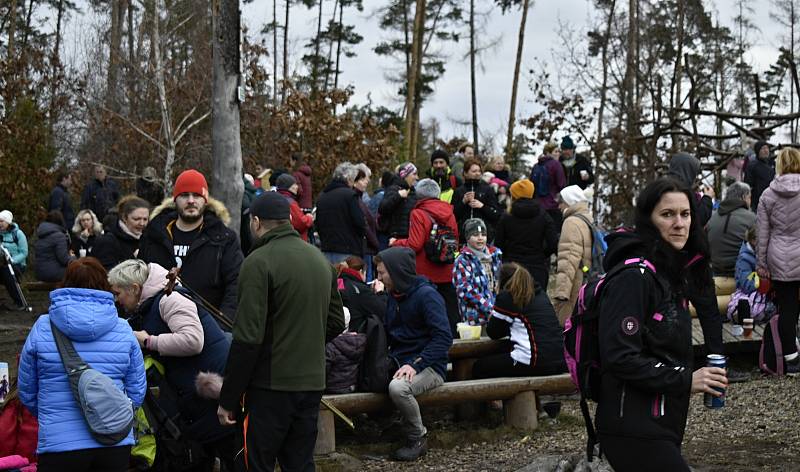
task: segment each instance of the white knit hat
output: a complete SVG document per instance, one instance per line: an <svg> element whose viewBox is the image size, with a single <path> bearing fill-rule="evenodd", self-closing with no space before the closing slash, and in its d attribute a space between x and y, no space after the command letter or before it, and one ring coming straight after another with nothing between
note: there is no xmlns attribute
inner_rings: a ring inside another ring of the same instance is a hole
<svg viewBox="0 0 800 472"><path fill-rule="evenodd" d="M583 190L577 185L572 185L566 187L561 190L560 195L562 200L569 206L573 205L580 202L588 202L587 198Z"/></svg>
<svg viewBox="0 0 800 472"><path fill-rule="evenodd" d="M4 211L0 211L0 221L4 221L9 224L13 223L13 215L10 211L6 210L2 210Z"/></svg>

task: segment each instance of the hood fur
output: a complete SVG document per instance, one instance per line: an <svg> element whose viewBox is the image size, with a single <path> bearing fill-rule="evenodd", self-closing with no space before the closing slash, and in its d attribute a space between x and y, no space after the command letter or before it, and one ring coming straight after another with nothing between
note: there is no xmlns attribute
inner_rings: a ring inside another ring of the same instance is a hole
<svg viewBox="0 0 800 472"><path fill-rule="evenodd" d="M222 202L211 197L209 197L206 206L206 211L210 211L213 213L227 226L229 225L231 217L229 212ZM150 215L150 219L151 221L156 218L159 214L176 209L176 205L172 197L167 197L162 202L162 203L153 210Z"/></svg>

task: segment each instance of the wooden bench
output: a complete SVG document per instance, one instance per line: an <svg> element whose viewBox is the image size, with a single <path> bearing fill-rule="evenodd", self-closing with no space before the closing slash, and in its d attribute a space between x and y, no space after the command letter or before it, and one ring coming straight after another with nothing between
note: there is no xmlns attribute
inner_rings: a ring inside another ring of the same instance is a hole
<svg viewBox="0 0 800 472"><path fill-rule="evenodd" d="M569 394L574 392L575 388L568 373L553 376L513 378L502 378L446 382L442 386L416 397L420 406L439 406L460 404L464 402L503 400L504 406L505 423L510 426L527 430L534 430L538 427L537 394ZM327 395L322 397L333 406L348 415L381 411L393 409L394 405L387 394L367 393L351 393L353 394ZM318 431L314 454L328 454L335 451L335 414L321 404L318 421Z"/></svg>
<svg viewBox="0 0 800 472"><path fill-rule="evenodd" d="M51 291L57 289L57 283L53 282L29 281L31 282L26 282L22 284L23 288L30 291Z"/></svg>

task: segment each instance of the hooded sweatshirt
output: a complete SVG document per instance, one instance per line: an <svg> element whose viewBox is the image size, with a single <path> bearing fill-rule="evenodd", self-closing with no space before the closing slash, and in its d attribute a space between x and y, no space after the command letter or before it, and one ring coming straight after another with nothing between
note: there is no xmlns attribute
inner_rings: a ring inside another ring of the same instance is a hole
<svg viewBox="0 0 800 472"><path fill-rule="evenodd" d="M759 267L765 267L769 270L772 279L782 281L800 281L800 246L798 242L800 238L800 174L787 174L776 177L761 196L761 205L757 213L758 246L757 251Z"/></svg>
<svg viewBox="0 0 800 472"><path fill-rule="evenodd" d="M37 239L34 244L35 264L35 272L37 280L48 282L58 282L62 280L68 263L75 258L69 254L68 236L64 228L57 224L45 221L38 226L37 233Z"/></svg>
<svg viewBox="0 0 800 472"><path fill-rule="evenodd" d="M694 185L700 173L701 167L701 162L695 157L687 153L677 153L670 159L668 175L674 178L685 185L690 189L694 190ZM700 218L701 226L705 226L711 217L713 205L713 201L710 197L703 195L695 194L696 198L698 218Z"/></svg>
<svg viewBox="0 0 800 472"><path fill-rule="evenodd" d="M718 211L713 214L708 224L708 237L711 250L711 259L713 270L715 275L734 276L736 260L747 230L755 224L756 215L748 209L747 205L744 201L728 199L723 201L720 205Z"/></svg>
<svg viewBox="0 0 800 472"><path fill-rule="evenodd" d="M393 288L389 297L385 321L390 355L395 358L400 366L407 364L412 366L417 373L430 366L441 377L445 379L449 348L452 344L452 334L443 298L432 284L424 277L416 275L415 255L412 249L398 247L386 249L378 254L392 280Z"/></svg>

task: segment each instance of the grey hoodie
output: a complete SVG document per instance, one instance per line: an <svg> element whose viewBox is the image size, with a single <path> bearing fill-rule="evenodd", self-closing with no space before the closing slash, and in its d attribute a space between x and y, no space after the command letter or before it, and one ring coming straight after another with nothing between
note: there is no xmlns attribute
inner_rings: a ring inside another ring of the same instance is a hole
<svg viewBox="0 0 800 472"><path fill-rule="evenodd" d="M701 166L699 159L687 153L682 152L674 154L669 163L669 168L668 175L672 176L679 180L690 188L692 188L700 172Z"/></svg>
<svg viewBox="0 0 800 472"><path fill-rule="evenodd" d="M416 268L416 254L412 249L405 247L392 247L380 252L379 255L391 278L394 285L394 291L402 294L406 293L414 278L417 277Z"/></svg>

